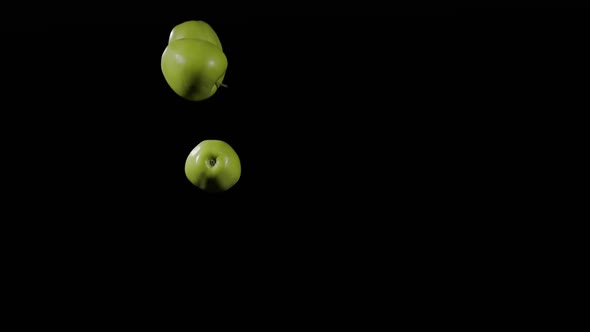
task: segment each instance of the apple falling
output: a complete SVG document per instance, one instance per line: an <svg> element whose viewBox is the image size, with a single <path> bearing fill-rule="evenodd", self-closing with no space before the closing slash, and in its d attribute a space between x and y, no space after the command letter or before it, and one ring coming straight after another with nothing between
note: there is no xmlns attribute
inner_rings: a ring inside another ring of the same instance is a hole
<svg viewBox="0 0 590 332"><path fill-rule="evenodd" d="M188 100L195 101L205 100L213 96L217 91L219 87L227 87L223 82L228 66L228 61L218 36L209 24L203 21L192 20L184 22L175 26L170 33L167 46L161 56L161 70L167 83L176 94Z"/></svg>

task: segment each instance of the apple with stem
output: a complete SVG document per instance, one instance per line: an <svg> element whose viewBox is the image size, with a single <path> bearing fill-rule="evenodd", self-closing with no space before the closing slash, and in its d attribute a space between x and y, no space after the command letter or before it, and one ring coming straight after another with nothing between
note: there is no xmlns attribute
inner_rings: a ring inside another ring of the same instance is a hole
<svg viewBox="0 0 590 332"><path fill-rule="evenodd" d="M174 27L170 33L168 43L161 57L161 70L166 81L172 90L178 95L188 100L195 101L202 101L213 96L221 86L226 87L223 83L228 65L228 61L216 32L205 21L187 21Z"/></svg>
<svg viewBox="0 0 590 332"><path fill-rule="evenodd" d="M241 164L239 156L233 148L226 141L212 139L202 141L194 147L187 157L185 165L185 174L189 181L195 186L207 192L223 192L233 187L239 181L241 174Z"/></svg>

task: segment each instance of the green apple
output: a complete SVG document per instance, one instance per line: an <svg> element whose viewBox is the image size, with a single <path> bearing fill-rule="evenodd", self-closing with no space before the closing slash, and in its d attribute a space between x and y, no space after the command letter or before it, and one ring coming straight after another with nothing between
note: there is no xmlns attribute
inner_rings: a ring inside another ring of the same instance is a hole
<svg viewBox="0 0 590 332"><path fill-rule="evenodd" d="M200 21L189 21L178 25L171 32L168 44L161 56L161 70L167 83L176 94L188 100L195 101L201 101L212 97L223 84L228 65L228 61L216 33L207 23Z"/></svg>
<svg viewBox="0 0 590 332"><path fill-rule="evenodd" d="M220 40L218 36L211 26L207 23L201 20L191 20L179 24L174 27L171 32L169 36L168 44L176 40L183 39L197 39L207 41L217 46L222 50L223 50Z"/></svg>
<svg viewBox="0 0 590 332"><path fill-rule="evenodd" d="M240 178L241 174L241 164L239 156L233 148L226 142L220 140L210 139L201 142L193 148L186 159L185 168L185 174L189 181L195 186L207 192L222 192L227 190L234 186Z"/></svg>

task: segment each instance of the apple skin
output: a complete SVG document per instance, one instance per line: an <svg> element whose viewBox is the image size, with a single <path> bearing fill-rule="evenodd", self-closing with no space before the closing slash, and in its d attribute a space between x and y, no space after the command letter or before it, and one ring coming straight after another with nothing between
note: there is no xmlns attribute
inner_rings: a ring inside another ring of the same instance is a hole
<svg viewBox="0 0 590 332"><path fill-rule="evenodd" d="M212 139L204 140L194 147L187 157L185 165L185 174L189 181L195 186L207 192L223 192L233 187L239 180L241 176L241 164L239 156L236 152L229 144L224 141Z"/></svg>
<svg viewBox="0 0 590 332"><path fill-rule="evenodd" d="M203 40L195 39L178 39L171 42L165 49L161 57L161 69L167 83L176 94L188 100L195 101L202 101L211 97L217 92L218 88L222 85L228 65L227 58L221 49L212 43Z"/></svg>
<svg viewBox="0 0 590 332"><path fill-rule="evenodd" d="M174 27L171 32L169 36L168 44L176 40L183 39L197 39L207 41L219 47L223 51L222 45L218 36L211 26L207 23L201 20L191 20L179 24Z"/></svg>

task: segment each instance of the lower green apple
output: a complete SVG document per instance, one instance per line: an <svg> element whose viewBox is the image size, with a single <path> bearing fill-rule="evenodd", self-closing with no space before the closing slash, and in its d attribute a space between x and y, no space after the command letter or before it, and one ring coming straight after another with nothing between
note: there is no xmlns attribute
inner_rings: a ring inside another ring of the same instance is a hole
<svg viewBox="0 0 590 332"><path fill-rule="evenodd" d="M201 142L193 148L186 160L185 167L185 174L189 181L195 186L207 192L222 192L227 190L234 186L240 178L241 174L241 163L238 155L234 149L226 142L219 140L209 139Z"/></svg>

